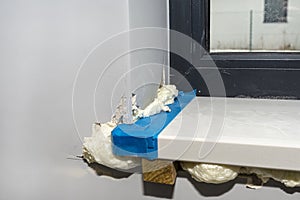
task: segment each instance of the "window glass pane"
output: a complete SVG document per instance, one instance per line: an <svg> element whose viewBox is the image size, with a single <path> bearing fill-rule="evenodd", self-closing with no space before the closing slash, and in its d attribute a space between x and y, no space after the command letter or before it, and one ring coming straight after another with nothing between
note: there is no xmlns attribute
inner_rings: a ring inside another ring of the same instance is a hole
<svg viewBox="0 0 300 200"><path fill-rule="evenodd" d="M254 52L300 52L300 0L216 0L210 0L210 52L233 52L237 51Z"/></svg>

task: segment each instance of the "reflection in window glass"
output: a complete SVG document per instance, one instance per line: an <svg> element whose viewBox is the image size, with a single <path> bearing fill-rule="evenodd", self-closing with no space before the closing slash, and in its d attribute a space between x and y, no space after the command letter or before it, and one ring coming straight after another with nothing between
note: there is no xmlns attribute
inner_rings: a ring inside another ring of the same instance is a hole
<svg viewBox="0 0 300 200"><path fill-rule="evenodd" d="M274 23L287 22L287 0L265 0L264 11L264 23Z"/></svg>
<svg viewBox="0 0 300 200"><path fill-rule="evenodd" d="M300 51L300 0L217 0L210 0L210 52L226 52L243 51L247 52L251 51L276 52L291 52Z"/></svg>

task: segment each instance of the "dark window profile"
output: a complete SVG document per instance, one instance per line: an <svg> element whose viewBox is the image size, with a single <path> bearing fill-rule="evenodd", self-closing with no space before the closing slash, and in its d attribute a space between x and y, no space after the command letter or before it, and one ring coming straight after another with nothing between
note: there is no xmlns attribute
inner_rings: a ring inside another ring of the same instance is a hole
<svg viewBox="0 0 300 200"><path fill-rule="evenodd" d="M264 23L285 23L287 22L288 2L288 0L265 0L264 9Z"/></svg>
<svg viewBox="0 0 300 200"><path fill-rule="evenodd" d="M191 47L192 51L191 53L196 55L195 59L198 59L198 66L193 66L181 57L172 53L170 55L171 74L173 69L181 73L198 92L197 96L223 96L216 94L210 94L201 74L205 73L207 74L211 73L215 70L218 70L223 80L226 92L226 97L272 98L293 99L300 99L300 56L299 52L232 52L214 53L210 52L210 0L170 0L170 28L185 34L191 37L199 43L208 52L201 55L197 54L198 50ZM216 64L217 68L211 68L206 64L210 56ZM181 82L171 75L171 83L176 84L180 88ZM170 34L170 45L172 50L172 34Z"/></svg>

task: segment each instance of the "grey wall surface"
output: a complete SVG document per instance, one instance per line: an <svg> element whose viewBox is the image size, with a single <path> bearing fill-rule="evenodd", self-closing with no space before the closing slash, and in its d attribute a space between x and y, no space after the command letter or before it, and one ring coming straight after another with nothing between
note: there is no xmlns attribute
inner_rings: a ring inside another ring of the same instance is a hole
<svg viewBox="0 0 300 200"><path fill-rule="evenodd" d="M0 103L0 154L1 158L0 171L0 199L124 199L156 199L155 197L143 195L143 186L140 175L133 175L126 179L117 180L109 177L99 176L84 163L80 160L68 159L80 154L81 142L76 132L73 120L72 99L73 83L80 65L90 51L98 44L114 34L127 30L128 26L124 21L127 16L127 1L119 0L110 1L104 0L95 1L63 0L44 1L38 0L1 0L0 5ZM225 185L219 187L203 184L194 185L185 178L178 178L174 191L173 199L204 199L209 195L213 199L229 199L233 200L244 199L299 199L299 192L289 194L277 187L265 187L260 190L248 190L243 184ZM78 121L81 125L80 135L90 135L89 127L96 117L84 111L90 109L90 104L79 108L78 112L84 114L78 117ZM160 192L157 187L149 187L152 191Z"/></svg>

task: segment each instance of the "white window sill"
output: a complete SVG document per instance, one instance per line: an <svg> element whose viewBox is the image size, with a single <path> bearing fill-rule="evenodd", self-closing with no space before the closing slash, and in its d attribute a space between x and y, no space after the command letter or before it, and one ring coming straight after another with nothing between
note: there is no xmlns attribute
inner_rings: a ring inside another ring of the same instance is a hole
<svg viewBox="0 0 300 200"><path fill-rule="evenodd" d="M292 100L243 99L233 98L219 98L197 97L158 135L158 159L178 160L224 164L237 165L300 171L300 101ZM225 104L226 112L222 112ZM207 156L202 156L208 152Z"/></svg>

